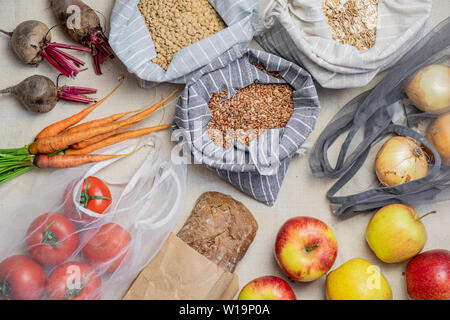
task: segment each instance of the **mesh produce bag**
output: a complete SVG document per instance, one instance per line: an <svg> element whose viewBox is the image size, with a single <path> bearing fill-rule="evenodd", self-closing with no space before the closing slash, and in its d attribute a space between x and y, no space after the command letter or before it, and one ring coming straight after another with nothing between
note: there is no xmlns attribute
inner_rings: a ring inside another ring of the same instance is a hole
<svg viewBox="0 0 450 320"><path fill-rule="evenodd" d="M22 203L11 210L8 221L0 226L0 231L4 238L0 248L0 298L15 299L120 299L139 273L158 252L174 227L184 202L185 184L185 166L166 162L158 139L151 137L145 139L136 151L137 138L106 149L105 152L124 154L136 152L126 158L116 158L97 164L55 171L34 185L32 193ZM88 177L97 177L104 181L111 193L112 201L104 213L99 214L82 205L82 187ZM35 263L35 268L43 271L46 284L43 288L35 278L38 272L29 274L26 294L16 281L18 267L28 269L31 257ZM2 203L8 199L1 198Z"/></svg>
<svg viewBox="0 0 450 320"><path fill-rule="evenodd" d="M228 27L211 36L186 47L176 53L167 70L152 62L157 56L154 42L138 7L139 0L116 0L111 19L110 43L116 54L132 74L136 74L140 85L145 88L153 87L157 83L167 82L176 83L186 83L192 73L206 65L235 45L246 48L253 37L258 21L258 0L243 0L239 1L231 0L209 0L210 4L214 7Z"/></svg>
<svg viewBox="0 0 450 320"><path fill-rule="evenodd" d="M320 108L316 90L311 77L306 71L294 64L271 54L255 50L234 47L195 74L188 82L177 105L173 123L176 139L182 139L182 147L192 155L196 162L203 164L217 173L220 177L254 198L270 206L274 204L292 157L313 130ZM235 95L237 91L254 83L271 84L288 84L293 87L293 113L285 128L266 130L257 140L252 140L248 147L235 141L228 150L215 144L206 130L211 118L211 113L208 105L214 92L228 91L228 100ZM255 62L267 71L277 73L279 77L271 75L255 66Z"/></svg>
<svg viewBox="0 0 450 320"><path fill-rule="evenodd" d="M376 39L374 45L367 49L359 50L354 46L333 40L333 34L323 8L324 2L336 3L336 19L329 22L333 24L343 24L342 29L348 30L361 28L365 25L372 28L374 23L369 22L370 16L364 16L364 12L374 0L352 0L346 1L356 3L356 9L349 11L348 16L339 16L345 9L345 0L317 0L313 1L305 0L269 0L267 9L263 14L262 30L258 31L255 37L262 47L268 51L304 66L321 86L328 88L339 88L362 87L369 83L377 73L390 67L416 44L423 32L425 24L430 14L432 4L432 0L379 0L377 6L369 14L376 14ZM363 37L367 32L363 32L354 39L350 39L342 34L343 30L338 30L337 37L359 44L364 41ZM361 26L349 19L353 19L361 14Z"/></svg>
<svg viewBox="0 0 450 320"><path fill-rule="evenodd" d="M358 213L381 207L388 204L401 202L413 205L432 200L437 201L450 199L450 167L443 163L438 152L424 136L424 129L436 115L428 113L419 112L414 106L404 103L406 96L404 89L414 75L425 66L432 64L450 65L450 18L448 18L429 33L408 53L397 64L375 88L362 94L351 101L337 113L317 140L310 158L310 166L314 176L339 179L327 194L333 213L340 218L348 218ZM432 155L427 176L423 178L391 187L381 187L375 175L374 165L376 155L383 142L393 134L412 138L427 148ZM342 141L340 137L346 133L345 140L338 147L339 155L333 167L327 153L336 141Z"/></svg>

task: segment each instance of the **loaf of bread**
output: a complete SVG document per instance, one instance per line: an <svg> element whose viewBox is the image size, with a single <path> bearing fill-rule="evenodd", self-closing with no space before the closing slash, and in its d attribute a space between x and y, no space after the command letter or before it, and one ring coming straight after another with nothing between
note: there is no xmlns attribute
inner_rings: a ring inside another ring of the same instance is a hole
<svg viewBox="0 0 450 320"><path fill-rule="evenodd" d="M243 257L254 238L258 228L258 224L248 209L240 202L235 200L230 196L215 192L207 192L200 196L195 205L190 216L178 233L177 236L201 254L227 271L234 272L237 264Z"/></svg>

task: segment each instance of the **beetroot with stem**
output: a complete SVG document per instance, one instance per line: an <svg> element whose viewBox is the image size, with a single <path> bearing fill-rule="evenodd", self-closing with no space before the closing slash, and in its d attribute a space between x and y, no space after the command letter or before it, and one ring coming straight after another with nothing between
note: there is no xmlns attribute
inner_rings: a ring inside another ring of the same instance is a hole
<svg viewBox="0 0 450 320"><path fill-rule="evenodd" d="M91 48L94 61L95 70L98 75L102 74L101 67L106 58L114 59L114 55L107 38L104 33L100 23L100 19L94 10L80 0L50 0L50 3L55 15L59 22L65 29L68 35L75 41L87 47ZM74 8L78 8L78 10L71 10Z"/></svg>
<svg viewBox="0 0 450 320"><path fill-rule="evenodd" d="M51 111L59 100L64 100L79 103L86 103L86 104L95 102L95 99L84 96L83 95L97 93L96 89L80 87L68 86L59 87L50 79L44 76L34 75L24 80L17 85L0 91L0 94L11 94L15 96L27 110L38 113L45 113Z"/></svg>
<svg viewBox="0 0 450 320"><path fill-rule="evenodd" d="M8 32L0 29L0 32L11 37L11 45L14 52L19 59L26 64L37 65L45 59L59 71L64 75L68 77L75 77L79 72L78 67L84 65L84 62L61 50L62 48L79 51L92 52L89 48L78 46L70 46L51 42L51 33L49 28L42 22L34 20L31 20L20 23L13 32Z"/></svg>

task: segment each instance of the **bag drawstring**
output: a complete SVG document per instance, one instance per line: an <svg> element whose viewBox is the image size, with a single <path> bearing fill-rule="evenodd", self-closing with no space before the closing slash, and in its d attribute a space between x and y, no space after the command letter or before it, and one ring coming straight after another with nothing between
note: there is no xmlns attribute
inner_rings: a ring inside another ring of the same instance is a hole
<svg viewBox="0 0 450 320"><path fill-rule="evenodd" d="M284 11L288 9L288 7L287 0L271 0L269 4L264 10L261 17L262 24L261 22L256 32L256 34L260 33L266 29L270 29L273 25L275 21L273 17L279 14L279 13Z"/></svg>

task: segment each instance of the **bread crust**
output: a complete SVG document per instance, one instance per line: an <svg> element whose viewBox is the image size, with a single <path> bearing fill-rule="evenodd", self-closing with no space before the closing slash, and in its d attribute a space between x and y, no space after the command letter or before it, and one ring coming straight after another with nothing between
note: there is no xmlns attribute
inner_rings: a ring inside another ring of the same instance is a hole
<svg viewBox="0 0 450 320"><path fill-rule="evenodd" d="M258 225L255 219L251 213L241 202L237 201L230 196L217 192L208 192L203 194L198 198L190 216L178 233L177 236L198 252L227 271L234 272L237 264L244 256L255 237Z"/></svg>

